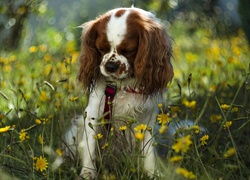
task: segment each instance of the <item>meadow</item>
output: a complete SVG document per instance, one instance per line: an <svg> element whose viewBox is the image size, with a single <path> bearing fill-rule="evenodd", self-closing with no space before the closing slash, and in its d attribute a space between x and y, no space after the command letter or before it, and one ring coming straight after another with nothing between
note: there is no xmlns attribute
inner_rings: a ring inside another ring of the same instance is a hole
<svg viewBox="0 0 250 180"><path fill-rule="evenodd" d="M168 86L167 99L167 112L163 111L163 106L158 104L160 114L156 120L160 124L159 133L162 137L167 133L169 124L192 119L195 125L186 127L179 127L173 139L173 144L155 143L155 146L167 150L158 163L164 178L177 179L250 179L250 56L249 47L241 29L234 35L222 38L214 37L212 32L208 29L199 29L190 33L183 22L176 22L169 30L173 40L173 64L175 77ZM9 52L0 51L0 179L79 179L78 175L81 169L80 158L76 156L63 158L63 135L69 126L72 118L83 111L87 101L85 94L81 91L81 84L77 81L79 48L76 41L67 41L61 32L54 31L45 35L39 42L28 47L23 47L18 50ZM147 179L141 168L139 151L137 149L133 156L125 156L120 163L116 159L116 167L107 172L101 159L99 163L100 173L100 179ZM120 127L120 131L127 131L130 123L137 123L128 119L128 127ZM141 133L151 129L138 124ZM144 138L135 133L135 137L139 143ZM116 158L110 155L103 160ZM97 135L96 140L100 139L102 135ZM99 147L103 149L108 147Z"/></svg>

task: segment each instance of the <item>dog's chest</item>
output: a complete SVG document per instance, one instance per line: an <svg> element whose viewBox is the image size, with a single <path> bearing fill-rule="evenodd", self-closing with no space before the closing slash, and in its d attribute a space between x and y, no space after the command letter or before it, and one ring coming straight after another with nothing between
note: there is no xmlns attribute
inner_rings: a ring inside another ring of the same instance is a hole
<svg viewBox="0 0 250 180"><path fill-rule="evenodd" d="M121 117L122 116L127 116L131 117L136 118L143 114L144 114L153 109L153 102L151 98L145 99L143 96L143 95L136 93L131 93L124 91L118 91L115 96L112 102L112 115L113 117L117 116ZM104 107L106 102L105 103L105 98L102 98L102 102L103 106L101 107ZM101 114L106 113L101 110Z"/></svg>
<svg viewBox="0 0 250 180"><path fill-rule="evenodd" d="M118 91L113 101L113 116L127 116L138 117L138 115L145 113L147 112L150 105L149 99L145 100L141 94L125 92L126 91Z"/></svg>

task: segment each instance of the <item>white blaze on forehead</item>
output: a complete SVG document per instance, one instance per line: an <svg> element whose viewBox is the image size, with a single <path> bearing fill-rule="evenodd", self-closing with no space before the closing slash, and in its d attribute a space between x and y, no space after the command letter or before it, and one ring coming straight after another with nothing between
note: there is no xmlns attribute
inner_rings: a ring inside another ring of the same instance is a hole
<svg viewBox="0 0 250 180"><path fill-rule="evenodd" d="M116 12L120 10L121 9L116 9L118 10L113 11L109 21L107 25L107 37L110 44L112 48L116 48L122 41L125 35L127 30L127 26L126 22L130 11L128 10L127 10L120 16L119 17L115 16Z"/></svg>

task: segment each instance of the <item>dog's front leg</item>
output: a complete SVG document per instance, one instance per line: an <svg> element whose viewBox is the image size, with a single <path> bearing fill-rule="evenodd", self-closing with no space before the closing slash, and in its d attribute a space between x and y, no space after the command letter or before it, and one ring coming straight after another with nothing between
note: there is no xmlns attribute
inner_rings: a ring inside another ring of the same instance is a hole
<svg viewBox="0 0 250 180"><path fill-rule="evenodd" d="M144 168L147 172L148 176L152 178L154 176L155 166L156 164L155 159L155 155L154 151L152 135L147 131L146 130L144 140L142 144L142 155L145 157L144 162Z"/></svg>
<svg viewBox="0 0 250 180"><path fill-rule="evenodd" d="M103 96L103 92L99 91L95 91L90 94L88 106L86 107L85 112L84 126L83 137L81 143L79 144L80 154L82 162L82 168L80 176L81 176L88 179L94 179L96 176L96 169L95 164L96 156L95 152L97 144L96 140L94 138L98 129L98 126L96 126L97 120L99 116L100 109L102 96Z"/></svg>

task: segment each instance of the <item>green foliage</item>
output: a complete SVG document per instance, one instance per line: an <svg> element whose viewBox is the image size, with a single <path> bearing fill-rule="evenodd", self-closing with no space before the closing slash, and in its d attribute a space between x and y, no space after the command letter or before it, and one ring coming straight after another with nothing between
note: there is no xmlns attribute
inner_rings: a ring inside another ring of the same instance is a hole
<svg viewBox="0 0 250 180"><path fill-rule="evenodd" d="M242 26L244 30L249 43L250 45L250 12L248 10L249 5L250 7L250 2L247 0L239 0L239 12L241 16L241 20Z"/></svg>
<svg viewBox="0 0 250 180"><path fill-rule="evenodd" d="M220 179L245 179L249 178L250 169L249 142L248 138L250 126L249 112L250 108L249 65L249 49L241 31L237 35L227 39L213 39L210 31L206 29L200 29L189 35L185 22L177 22L169 29L174 40L173 47L173 65L175 72L175 77L169 86L169 90L166 95L169 99L167 103L170 107L167 115L173 123L190 119L195 122L195 126L177 129L176 137L172 138L174 145L162 144L168 148L167 156L158 161L164 177L175 179ZM12 176L22 179L77 179L82 166L78 155L62 159L61 152L64 143L62 137L69 126L72 117L83 112L87 99L81 90L81 86L76 79L79 65L77 59L79 52L75 46L75 42L67 40L62 33L52 30L47 30L40 38L36 45L24 48L20 51L2 51L0 55L0 151L0 170ZM137 149L129 155L123 153L121 161L114 154L106 153L104 159L98 158L98 164L100 168L100 179L138 179L143 177L147 179L141 167L142 157ZM138 134L137 139L143 138L143 134ZM124 118L133 124L134 120ZM168 129L162 128L159 133ZM38 165L38 160L44 164ZM162 123L165 116L161 116ZM109 165L107 169L105 164ZM204 135L208 135L207 139Z"/></svg>

